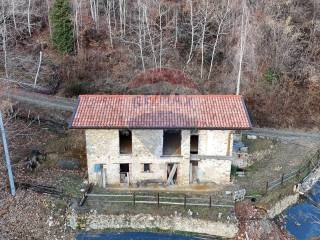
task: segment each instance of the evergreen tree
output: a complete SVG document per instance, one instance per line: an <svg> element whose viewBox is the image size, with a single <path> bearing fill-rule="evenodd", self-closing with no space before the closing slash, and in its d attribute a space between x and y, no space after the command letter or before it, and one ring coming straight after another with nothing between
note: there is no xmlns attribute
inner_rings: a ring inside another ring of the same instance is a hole
<svg viewBox="0 0 320 240"><path fill-rule="evenodd" d="M72 52L74 47L73 24L71 17L71 10L69 0L56 0L50 12L50 17L52 24L52 38L53 44L57 49L60 52L64 54Z"/></svg>

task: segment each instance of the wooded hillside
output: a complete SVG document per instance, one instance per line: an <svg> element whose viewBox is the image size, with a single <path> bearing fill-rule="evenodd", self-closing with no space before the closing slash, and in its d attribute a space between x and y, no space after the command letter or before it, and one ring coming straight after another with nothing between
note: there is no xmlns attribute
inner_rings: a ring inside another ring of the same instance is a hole
<svg viewBox="0 0 320 240"><path fill-rule="evenodd" d="M254 122L262 126L305 127L315 129L320 123L320 2L316 0L203 0L199 1L193 0L180 1L170 0L1 0L0 29L0 79L8 83L21 82L49 88L56 94L71 97L83 93L164 93L235 94L238 81L240 94L244 95Z"/></svg>

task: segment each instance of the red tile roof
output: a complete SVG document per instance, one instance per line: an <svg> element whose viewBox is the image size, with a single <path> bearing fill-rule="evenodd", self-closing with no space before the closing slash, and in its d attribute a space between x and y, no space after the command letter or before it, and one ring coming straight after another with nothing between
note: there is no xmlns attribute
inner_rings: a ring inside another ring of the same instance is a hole
<svg viewBox="0 0 320 240"><path fill-rule="evenodd" d="M247 129L251 128L251 124L243 98L235 95L81 95L78 100L78 104L71 124L71 128L178 128L217 129Z"/></svg>

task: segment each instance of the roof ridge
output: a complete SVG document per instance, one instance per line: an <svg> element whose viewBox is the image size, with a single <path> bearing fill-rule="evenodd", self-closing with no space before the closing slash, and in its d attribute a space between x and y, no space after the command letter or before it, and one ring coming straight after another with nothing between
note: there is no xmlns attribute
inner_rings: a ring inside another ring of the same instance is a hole
<svg viewBox="0 0 320 240"><path fill-rule="evenodd" d="M194 97L232 97L240 98L238 97L243 97L242 95L228 94L176 94L164 94L160 95L156 94L149 94L151 95L145 94L82 94L78 96L81 97L133 97L137 96L150 97L162 97L173 96L177 97L181 96Z"/></svg>

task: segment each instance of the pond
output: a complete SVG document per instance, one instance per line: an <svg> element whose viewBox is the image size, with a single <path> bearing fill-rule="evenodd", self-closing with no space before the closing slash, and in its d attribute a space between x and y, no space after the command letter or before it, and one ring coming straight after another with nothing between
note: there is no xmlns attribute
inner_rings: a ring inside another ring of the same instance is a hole
<svg viewBox="0 0 320 240"><path fill-rule="evenodd" d="M320 203L320 181L318 181L311 190L308 195L309 200L306 200L289 208L285 212L285 226L288 232L294 236L298 240L306 240L314 238L320 237L320 207L319 209Z"/></svg>
<svg viewBox="0 0 320 240"><path fill-rule="evenodd" d="M76 240L129 240L180 240L195 240L204 239L206 238L201 238L189 236L185 236L167 233L162 233L140 232L109 232L107 233L80 233L76 236Z"/></svg>

